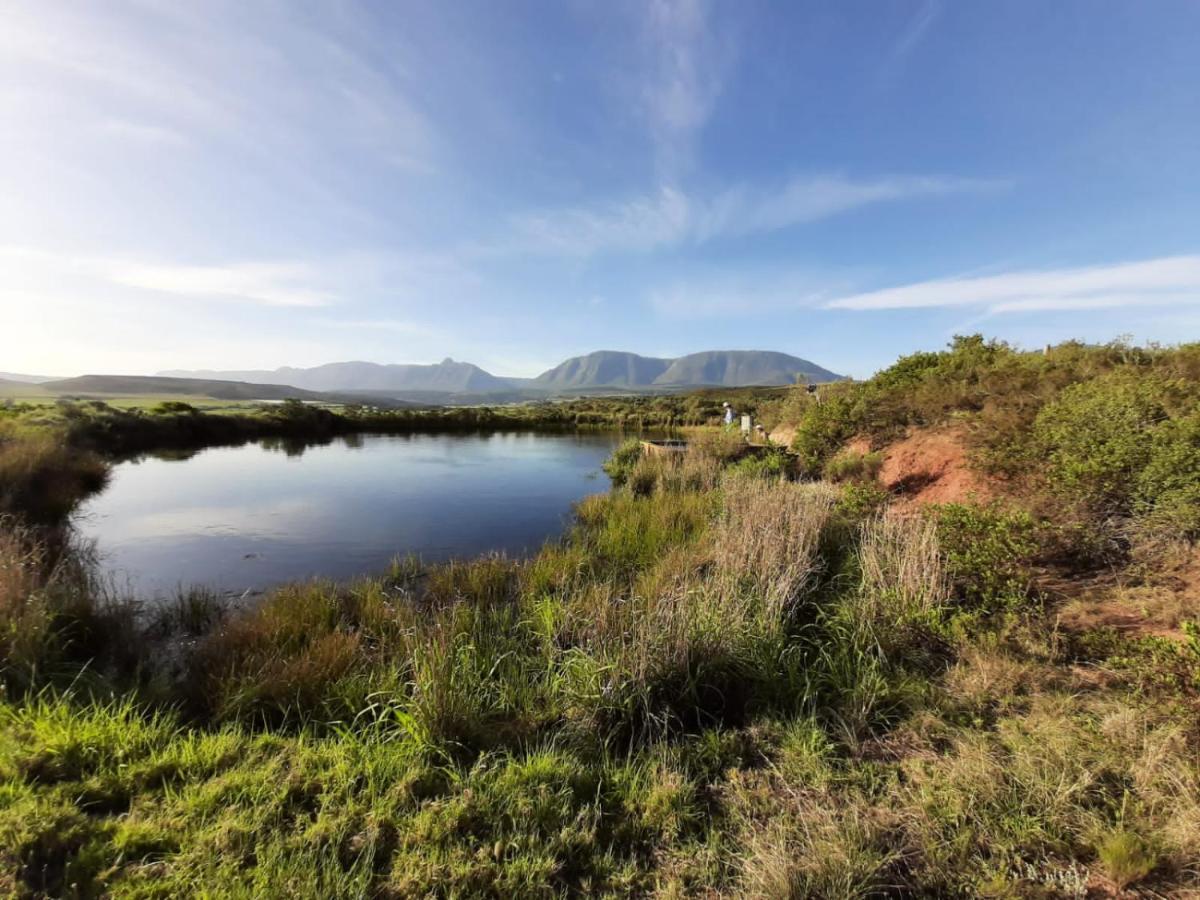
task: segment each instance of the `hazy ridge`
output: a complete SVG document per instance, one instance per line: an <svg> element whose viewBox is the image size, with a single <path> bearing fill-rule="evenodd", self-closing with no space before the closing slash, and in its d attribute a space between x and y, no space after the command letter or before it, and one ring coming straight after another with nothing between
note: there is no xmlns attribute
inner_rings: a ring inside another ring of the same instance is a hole
<svg viewBox="0 0 1200 900"><path fill-rule="evenodd" d="M332 363L310 368L283 367L273 370L174 370L158 373L162 376L283 385L319 392L347 391L388 394L514 395L514 391L523 396L603 389L645 390L711 386L732 387L791 384L799 380L818 382L837 380L843 377L807 360L781 353L768 351L708 351L675 358L657 358L619 351L601 351L570 358L533 379L500 377L470 363L447 359L432 365L400 364L387 365L360 361Z"/></svg>

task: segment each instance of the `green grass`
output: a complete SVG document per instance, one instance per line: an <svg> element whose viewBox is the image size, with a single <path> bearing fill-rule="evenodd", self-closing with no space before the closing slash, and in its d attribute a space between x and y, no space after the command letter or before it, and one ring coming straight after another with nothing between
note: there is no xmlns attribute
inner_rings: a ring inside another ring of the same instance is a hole
<svg viewBox="0 0 1200 900"><path fill-rule="evenodd" d="M1099 885L1171 896L1200 888L1200 764L1196 757L1200 645L1190 624L1181 639L1063 632L1033 587L1039 568L1078 545L1063 535L1125 505L1112 533L1128 542L1150 524L1185 542L1191 526L1162 512L1193 489L1189 392L1110 390L1110 382L1185 371L1188 352L1067 346L1031 356L968 340L946 352L909 358L865 386L833 386L820 403L785 391L771 401L802 416L798 463L777 453L738 460L718 435L680 459L650 459L629 448L612 461L622 485L579 504L573 529L528 561L491 557L432 566L400 558L382 578L281 586L252 607L233 611L198 590L151 614L104 595L77 549L48 550L33 523L5 520L0 546L0 893L17 896L749 896L1076 896ZM847 457L830 469L844 484L791 480L838 457L845 436L949 419L980 428L978 464L1004 470L1021 488L1001 503L949 505L920 516L898 514L868 477L873 460ZM133 417L91 407L65 415L66 444L49 445L50 459L75 465L86 442L182 434L199 414L175 409ZM1042 435L1100 475L1077 482L1104 497L1080 496L1069 474L1033 479L1010 437ZM1151 438L1090 427L1093 400L1162 404ZM14 454L36 430L23 413L7 422ZM985 399L1000 384L1033 389L1002 404ZM329 422L324 413L290 410L306 428ZM1092 562L1073 556L1078 567L1124 565L1119 554ZM1077 508L1074 523L1051 514Z"/></svg>

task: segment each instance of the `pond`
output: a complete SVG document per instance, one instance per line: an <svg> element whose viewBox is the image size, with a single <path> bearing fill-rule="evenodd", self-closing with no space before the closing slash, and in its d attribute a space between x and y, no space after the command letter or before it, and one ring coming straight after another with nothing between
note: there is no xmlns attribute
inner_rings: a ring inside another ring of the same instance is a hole
<svg viewBox="0 0 1200 900"><path fill-rule="evenodd" d="M489 433L485 434L356 435L320 445L260 441L237 447L210 448L191 454L149 456L116 465L109 485L83 505L74 518L77 530L96 545L103 573L120 589L142 597L168 596L182 586L202 585L228 593L256 592L280 582L317 576L340 579L383 571L394 556L412 553L430 561L488 553L529 554L567 528L574 502L610 487L600 465L621 438L614 434Z"/></svg>

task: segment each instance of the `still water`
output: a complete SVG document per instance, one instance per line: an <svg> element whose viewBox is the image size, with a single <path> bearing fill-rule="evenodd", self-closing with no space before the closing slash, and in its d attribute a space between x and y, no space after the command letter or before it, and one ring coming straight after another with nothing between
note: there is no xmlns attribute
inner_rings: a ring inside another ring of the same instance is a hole
<svg viewBox="0 0 1200 900"><path fill-rule="evenodd" d="M350 436L321 446L259 442L237 447L213 448L182 456L152 456L116 465L109 487L86 502L74 519L80 533L95 541L105 573L119 587L144 597L170 594L182 585L201 584L226 592L258 591L278 582L320 576L340 579L380 571L398 554L415 553L428 560L475 556L492 550L517 555L531 552L566 528L574 501L610 487L600 465L621 437L611 434L490 433L470 435Z"/></svg>

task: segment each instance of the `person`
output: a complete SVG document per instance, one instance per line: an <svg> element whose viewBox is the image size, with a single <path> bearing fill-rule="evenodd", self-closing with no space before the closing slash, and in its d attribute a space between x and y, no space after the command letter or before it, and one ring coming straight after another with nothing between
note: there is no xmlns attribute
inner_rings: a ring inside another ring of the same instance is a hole
<svg viewBox="0 0 1200 900"><path fill-rule="evenodd" d="M726 427L732 426L735 420L735 412L730 403L728 402L723 403L724 409L724 423Z"/></svg>

